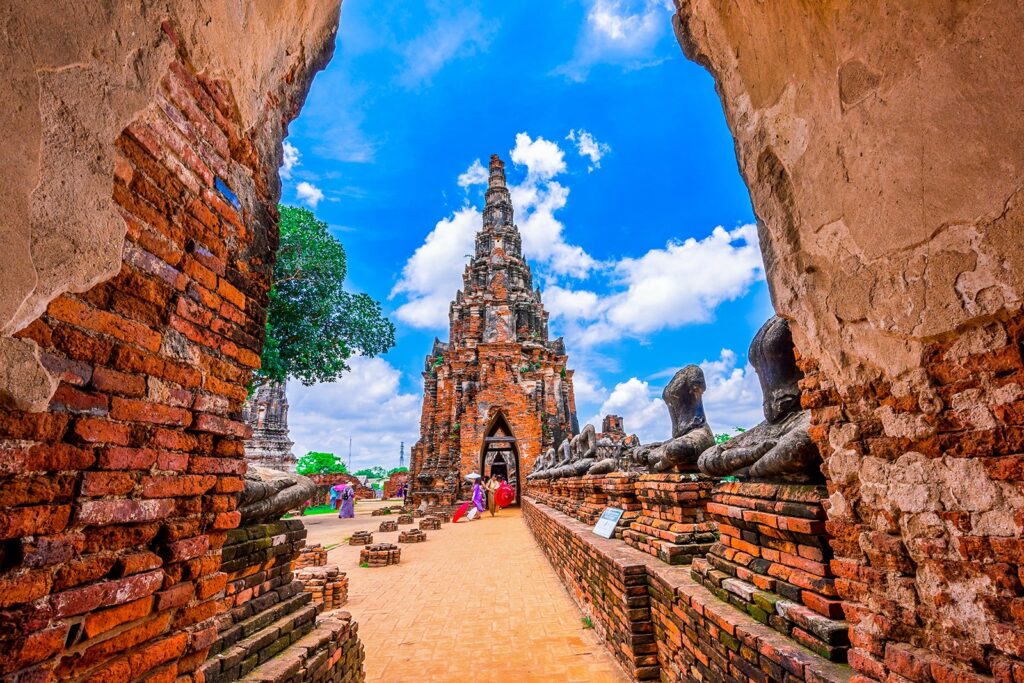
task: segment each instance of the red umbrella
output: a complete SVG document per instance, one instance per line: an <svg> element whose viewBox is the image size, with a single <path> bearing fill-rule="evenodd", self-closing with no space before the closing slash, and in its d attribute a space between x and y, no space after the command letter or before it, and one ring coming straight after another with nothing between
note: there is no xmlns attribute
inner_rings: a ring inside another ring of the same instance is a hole
<svg viewBox="0 0 1024 683"><path fill-rule="evenodd" d="M514 501L515 497L514 490L506 483L503 481L495 493L495 501L499 507L507 507Z"/></svg>
<svg viewBox="0 0 1024 683"><path fill-rule="evenodd" d="M458 522L466 513L471 503L467 502L460 506L460 507L454 515L452 519L452 523Z"/></svg>

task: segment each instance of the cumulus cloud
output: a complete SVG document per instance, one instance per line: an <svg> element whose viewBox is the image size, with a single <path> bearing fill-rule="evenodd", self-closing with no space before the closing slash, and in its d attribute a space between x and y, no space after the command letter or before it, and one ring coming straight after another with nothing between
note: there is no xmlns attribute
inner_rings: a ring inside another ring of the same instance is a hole
<svg viewBox="0 0 1024 683"><path fill-rule="evenodd" d="M489 177L488 169L484 167L479 158L477 158L464 173L460 174L457 181L459 186L468 191L471 186L480 185L487 185Z"/></svg>
<svg viewBox="0 0 1024 683"><path fill-rule="evenodd" d="M668 0L591 0L586 17L586 22L578 39L573 58L555 71L571 80L584 81L593 66L600 63L615 64L629 71L659 63L665 59L657 56L657 48L663 37L669 34L672 5Z"/></svg>
<svg viewBox="0 0 1024 683"><path fill-rule="evenodd" d="M408 301L398 308L395 315L402 321L419 328L447 328L449 304L458 289L462 287L462 270L460 266L474 250L475 236L481 225L481 214L475 207L467 206L437 223L426 239L404 266L401 277L391 292L389 298L404 295Z"/></svg>
<svg viewBox="0 0 1024 683"><path fill-rule="evenodd" d="M427 83L450 62L456 59L470 57L486 50L493 35L493 26L483 20L482 16L474 10L465 10L454 16L440 18L421 35L406 44L403 50L405 58L405 67L398 79L400 84L408 88L418 87Z"/></svg>
<svg viewBox="0 0 1024 683"><path fill-rule="evenodd" d="M292 176L292 171L296 166L300 165L300 153L298 149L288 141L283 141L283 153L282 164L280 168L279 174L282 179L290 179Z"/></svg>
<svg viewBox="0 0 1024 683"><path fill-rule="evenodd" d="M610 414L622 415L625 432L630 434L634 433L638 435L642 443L665 440L671 436L671 425L666 404L660 397L661 387L654 388L646 381L631 376L629 380L617 384L595 414L587 421L599 427L604 416Z"/></svg>
<svg viewBox="0 0 1024 683"><path fill-rule="evenodd" d="M764 420L762 406L762 393L756 372L748 362L744 367L738 367L737 354L730 349L722 349L718 359L703 361L700 365L705 374L707 389L703 399L708 420L715 433L733 432L736 427L748 429Z"/></svg>
<svg viewBox="0 0 1024 683"><path fill-rule="evenodd" d="M565 322L567 336L585 345L590 346L625 336L640 338L655 331L710 321L718 304L744 295L755 281L763 277L763 267L755 225L745 225L732 230L716 227L709 236L699 240L691 238L681 242L669 242L665 248L650 250L638 258L626 257L611 265L610 293L602 296L587 290L556 290L551 313Z"/></svg>
<svg viewBox="0 0 1024 683"><path fill-rule="evenodd" d="M573 128L565 138L574 143L578 153L582 157L586 157L590 159L591 164L588 168L588 172L592 172L595 168L600 168L600 161L602 157L611 151L611 147L607 144L599 141L589 132L583 129L577 131Z"/></svg>
<svg viewBox="0 0 1024 683"><path fill-rule="evenodd" d="M585 277L599 264L582 247L568 243L565 238L563 223L554 215L566 206L570 189L553 178L567 170L563 151L556 143L539 136L535 139L524 132L516 135L516 144L509 154L513 163L526 167L527 177L522 183L510 186L513 205L517 213L517 220L523 240L523 250L526 257L555 274L579 278Z"/></svg>
<svg viewBox="0 0 1024 683"><path fill-rule="evenodd" d="M306 387L296 382L289 383L287 390L290 405L289 418L290 437L295 441L294 452L298 457L311 450L331 452L347 459L350 436L352 440L354 469L380 464L397 467L400 442L405 441L407 460L410 447L418 437L421 399L420 394L402 393L400 386L401 373L382 358L354 357L348 361L352 369L337 382Z"/></svg>
<svg viewBox="0 0 1024 683"><path fill-rule="evenodd" d="M296 184L296 195L299 201L306 203L310 208L315 209L320 201L324 199L324 192L310 182L303 181Z"/></svg>

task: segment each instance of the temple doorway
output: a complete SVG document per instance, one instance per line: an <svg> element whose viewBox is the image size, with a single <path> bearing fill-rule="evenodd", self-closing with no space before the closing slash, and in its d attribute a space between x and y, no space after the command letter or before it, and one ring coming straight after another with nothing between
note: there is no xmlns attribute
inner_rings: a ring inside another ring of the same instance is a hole
<svg viewBox="0 0 1024 683"><path fill-rule="evenodd" d="M486 432L481 450L481 474L488 477L497 475L503 477L515 491L515 504L520 503L519 470L519 456L516 438L502 413L498 412L494 417Z"/></svg>

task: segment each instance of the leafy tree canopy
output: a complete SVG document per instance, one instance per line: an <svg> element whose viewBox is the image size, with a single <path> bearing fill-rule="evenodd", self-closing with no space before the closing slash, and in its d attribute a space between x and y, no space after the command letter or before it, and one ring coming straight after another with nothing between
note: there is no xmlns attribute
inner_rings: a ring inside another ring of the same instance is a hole
<svg viewBox="0 0 1024 683"><path fill-rule="evenodd" d="M374 466L376 467L362 469L355 472L355 476L365 476L369 478L380 479L386 476L385 469L381 466Z"/></svg>
<svg viewBox="0 0 1024 683"><path fill-rule="evenodd" d="M398 472L409 472L408 467L399 467L393 468L387 472L387 478L394 474Z"/></svg>
<svg viewBox="0 0 1024 683"><path fill-rule="evenodd" d="M347 270L346 254L340 242L330 234L327 225L306 209L280 205L280 245L274 271L266 324L267 336L262 355L262 366L255 379L255 384L296 378L306 385L334 381L350 368L346 362L355 353L371 357L385 352L395 344L395 326L383 315L379 303L365 294L354 294L344 290L343 285Z"/></svg>
<svg viewBox="0 0 1024 683"><path fill-rule="evenodd" d="M303 475L318 474L326 474L347 473L347 468L345 464L339 457L332 453L318 452L309 451L306 455L299 457L296 468L298 473Z"/></svg>

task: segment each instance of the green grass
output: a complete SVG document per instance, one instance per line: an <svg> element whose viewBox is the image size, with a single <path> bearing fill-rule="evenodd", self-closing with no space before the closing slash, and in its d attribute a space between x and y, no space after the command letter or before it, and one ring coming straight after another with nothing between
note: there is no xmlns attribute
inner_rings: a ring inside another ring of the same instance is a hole
<svg viewBox="0 0 1024 683"><path fill-rule="evenodd" d="M361 563L360 563L359 567L364 568L369 568L369 564L365 562Z"/></svg>
<svg viewBox="0 0 1024 683"><path fill-rule="evenodd" d="M586 616L581 619L584 629L593 629L594 625L592 620L590 616Z"/></svg>

